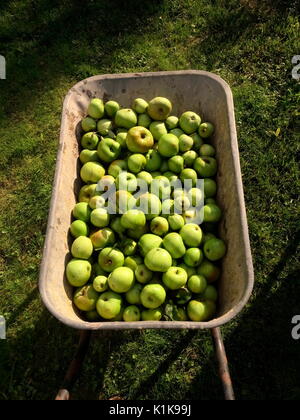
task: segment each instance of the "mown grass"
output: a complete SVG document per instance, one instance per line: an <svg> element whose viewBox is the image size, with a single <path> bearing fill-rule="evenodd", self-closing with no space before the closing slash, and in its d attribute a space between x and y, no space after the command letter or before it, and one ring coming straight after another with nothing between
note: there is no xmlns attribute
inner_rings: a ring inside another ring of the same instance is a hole
<svg viewBox="0 0 300 420"><path fill-rule="evenodd" d="M44 0L1 1L0 8L0 53L7 58L7 81L0 80L0 187L0 313L8 320L8 340L0 342L0 399L53 399L76 345L77 334L60 324L44 309L37 292L37 282L54 171L63 97L70 87L79 80L95 74L186 69L202 69L215 72L229 82L234 93L244 187L255 267L256 285L252 299L242 315L223 329L237 397L241 399L299 399L299 343L291 339L291 318L299 312L299 107L300 101L299 84L291 78L293 56L300 53L298 1L179 0L143 1L131 0L126 3L126 14L121 1L107 2L103 0L57 0L50 3ZM208 333L161 331L108 333L95 337L73 397L77 399L94 399L120 395L126 398L151 399L222 399L222 392L214 359L212 344Z"/></svg>

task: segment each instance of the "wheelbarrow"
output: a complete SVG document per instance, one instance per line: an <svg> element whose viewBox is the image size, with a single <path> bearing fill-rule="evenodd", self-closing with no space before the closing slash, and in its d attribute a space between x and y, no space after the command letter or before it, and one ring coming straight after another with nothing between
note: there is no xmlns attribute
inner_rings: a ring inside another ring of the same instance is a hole
<svg viewBox="0 0 300 420"><path fill-rule="evenodd" d="M39 282L39 288L43 302L52 315L67 326L81 331L80 341L75 358L72 362L66 376L64 384L56 399L69 399L69 391L77 376L87 350L90 336L93 331L136 329L211 329L226 399L233 400L234 396L225 350L220 330L221 326L229 322L239 314L250 298L254 283L254 277L245 206L241 173L232 94L229 86L218 76L208 72L188 70L187 71L101 75L82 80L71 89L64 100L59 148L56 167L56 171ZM135 97L142 97L148 100L156 96L164 96L169 98L174 106L173 113L178 115L186 110L196 111L206 120L211 121L217 127L211 143L216 147L219 166L217 178L218 186L217 199L223 210L224 216L220 225L220 236L226 241L228 248L227 254L222 263L222 277L219 283L219 300L218 311L214 319L207 322L185 322L153 321L128 323L124 322L101 322L89 323L83 319L72 303L72 288L68 283L65 276L65 267L71 257L69 250L70 246L69 228L71 221L71 215L80 187L79 166L78 159L80 151L78 136L79 123L85 115L89 101L95 96L106 100L115 99L124 107L129 107Z"/></svg>

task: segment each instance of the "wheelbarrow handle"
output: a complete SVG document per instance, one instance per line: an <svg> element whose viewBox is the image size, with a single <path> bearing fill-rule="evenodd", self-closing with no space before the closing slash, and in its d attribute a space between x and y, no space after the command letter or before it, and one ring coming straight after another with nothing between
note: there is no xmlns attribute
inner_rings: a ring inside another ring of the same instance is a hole
<svg viewBox="0 0 300 420"><path fill-rule="evenodd" d="M228 361L224 344L220 328L213 328L211 331L214 343L216 355L218 361L219 367L219 373L222 383L224 391L225 399L229 401L234 401L235 397L231 378L229 368Z"/></svg>

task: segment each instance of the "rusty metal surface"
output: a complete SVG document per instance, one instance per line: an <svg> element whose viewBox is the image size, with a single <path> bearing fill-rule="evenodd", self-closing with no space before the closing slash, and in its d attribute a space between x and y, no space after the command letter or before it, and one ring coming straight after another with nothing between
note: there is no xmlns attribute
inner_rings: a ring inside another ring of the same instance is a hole
<svg viewBox="0 0 300 420"><path fill-rule="evenodd" d="M165 328L180 329L196 329L215 328L228 322L240 312L248 301L253 288L254 278L241 174L232 95L230 87L219 77L211 73L188 70L190 71L125 74L95 76L80 82L72 88L66 96L63 108L60 141L48 225L40 274L39 287L43 302L48 309L58 320L71 327L85 330ZM173 111L175 115L187 110L197 111L206 120L212 121L217 126L212 142L216 147L219 164L218 181L218 200L225 213L220 229L220 234L229 247L223 262L223 273L219 286L220 294L219 311L215 318L208 322L137 322L133 323L117 322L107 322L89 323L82 319L72 303L72 290L65 277L65 265L70 260L68 231L71 221L71 214L76 201L76 196L80 186L78 161L79 147L76 135L76 128L85 114L89 102L92 97L117 100L122 106L128 107L134 98L143 97L147 100L159 95L169 97L175 106Z"/></svg>

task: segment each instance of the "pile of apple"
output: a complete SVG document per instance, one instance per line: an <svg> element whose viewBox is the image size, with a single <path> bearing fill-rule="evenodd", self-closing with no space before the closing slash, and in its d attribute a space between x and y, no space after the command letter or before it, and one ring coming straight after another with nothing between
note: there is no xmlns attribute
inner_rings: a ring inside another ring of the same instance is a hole
<svg viewBox="0 0 300 420"><path fill-rule="evenodd" d="M172 105L168 98L157 97L148 102L140 98L133 100L132 109L121 108L117 102L111 100L105 103L100 99L92 99L88 107L87 116L81 122L82 131L80 160L82 164L80 175L84 184L79 193L78 202L73 211L74 220L70 228L73 241L71 251L73 258L66 266L66 275L70 284L75 287L74 304L89 322L106 321L157 321L162 320L185 321L208 321L215 315L218 293L214 284L220 277L220 261L226 253L225 243L217 237L217 229L222 213L215 199L217 188L215 178L218 167L214 148L209 142L215 128L212 123L201 121L201 117L193 111L184 112L179 118L171 115ZM174 182L190 180L192 188L188 191L174 187ZM139 184L141 180L148 186L148 192L139 193ZM204 180L202 191L198 187L198 179ZM195 202L202 202L201 206L195 210ZM196 221L201 213L202 217L200 225ZM158 189L152 189L155 180ZM109 190L114 192L107 199Z"/></svg>

